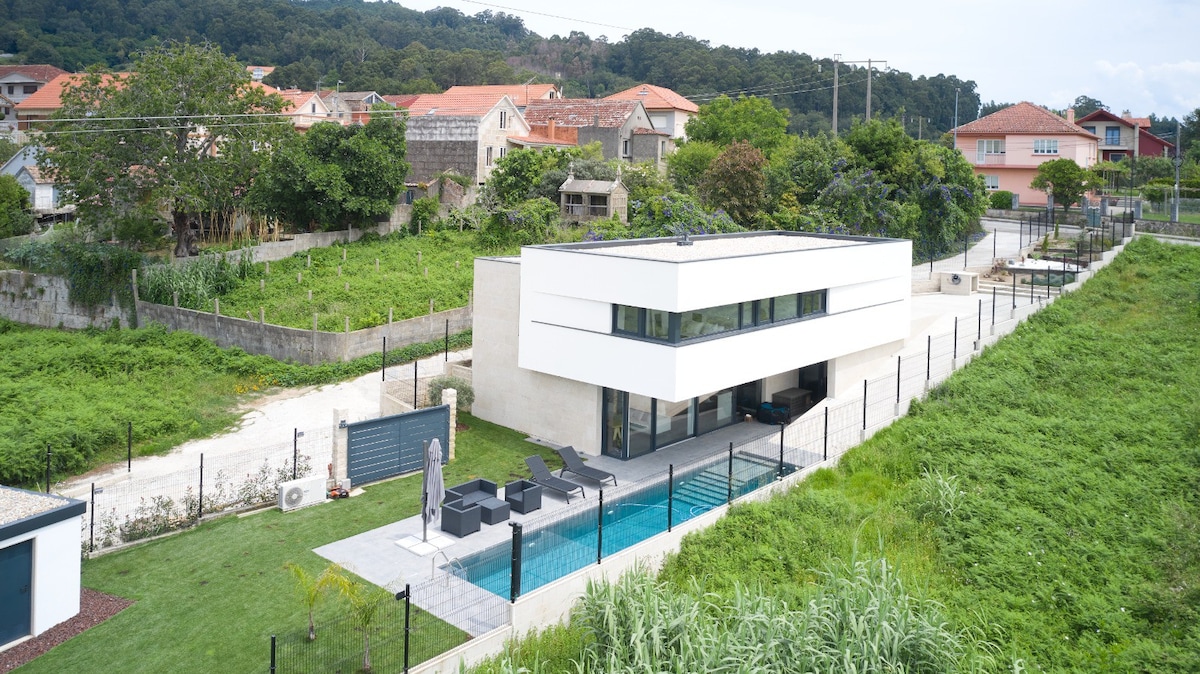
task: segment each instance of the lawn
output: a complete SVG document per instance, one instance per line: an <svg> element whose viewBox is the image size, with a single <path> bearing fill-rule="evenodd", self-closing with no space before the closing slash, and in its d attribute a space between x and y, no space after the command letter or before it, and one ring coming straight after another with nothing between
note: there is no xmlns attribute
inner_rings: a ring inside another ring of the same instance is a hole
<svg viewBox="0 0 1200 674"><path fill-rule="evenodd" d="M109 671L158 673L176 671L245 672L267 670L270 634L307 629L306 610L296 594L294 579L283 567L289 560L317 574L327 565L312 549L419 513L421 476L415 475L367 486L364 495L286 514L274 509L244 517L225 517L202 524L193 530L83 562L83 585L134 600L135 604L112 619L67 642L18 670L21 674ZM444 469L448 485L479 476L500 483L527 475L523 458L540 452L551 465L558 460L552 451L525 441L522 434L461 414L459 420L468 427L457 435L456 459ZM331 615L332 601L319 604L318 621ZM413 664L437 654L414 653ZM446 632L462 641L466 636L447 626Z"/></svg>
<svg viewBox="0 0 1200 674"><path fill-rule="evenodd" d="M732 603L756 592L801 608L820 595L821 573L832 560L884 558L897 568L911 594L938 601L951 627L983 639L998 671L1200 672L1200 500L1195 484L1200 467L1200 284L1200 248L1164 245L1141 237L1080 290L1060 298L931 393L905 417L847 454L836 468L820 471L798 487L769 501L739 506L710 529L689 537L659 575L663 605L680 603L695 580L703 590ZM519 645L517 665L541 671L563 671L610 635L595 637L576 622ZM895 631L896 626L872 623L869 612L844 629L862 630L864 640ZM635 618L636 601L612 620L619 625ZM850 583L846 602L866 588Z"/></svg>

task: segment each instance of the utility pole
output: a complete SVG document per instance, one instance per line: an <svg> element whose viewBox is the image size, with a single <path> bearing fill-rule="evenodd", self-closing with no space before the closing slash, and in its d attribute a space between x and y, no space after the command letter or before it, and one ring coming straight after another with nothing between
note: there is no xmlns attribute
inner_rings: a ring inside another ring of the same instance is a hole
<svg viewBox="0 0 1200 674"><path fill-rule="evenodd" d="M956 87L955 92L954 130L954 147L956 151L958 149L957 145L958 125L959 127L958 120L959 96L960 88Z"/></svg>
<svg viewBox="0 0 1200 674"><path fill-rule="evenodd" d="M871 119L872 95L872 81L873 77L872 66L872 61L868 58L867 65L867 81L866 96L865 119L868 123Z"/></svg>
<svg viewBox="0 0 1200 674"><path fill-rule="evenodd" d="M1171 222L1179 222L1180 182L1180 170L1182 162L1182 158L1180 154L1180 142L1181 124L1177 122L1175 153L1173 160L1175 176Z"/></svg>
<svg viewBox="0 0 1200 674"><path fill-rule="evenodd" d="M834 74L833 85L832 125L832 133L833 137L837 137L838 133L838 99L839 77L839 64L840 54L834 54L833 63Z"/></svg>

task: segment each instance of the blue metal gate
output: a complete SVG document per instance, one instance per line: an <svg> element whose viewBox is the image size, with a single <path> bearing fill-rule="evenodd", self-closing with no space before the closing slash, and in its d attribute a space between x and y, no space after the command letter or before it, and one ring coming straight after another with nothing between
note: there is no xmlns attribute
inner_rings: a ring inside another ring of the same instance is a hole
<svg viewBox="0 0 1200 674"><path fill-rule="evenodd" d="M0 646L31 633L32 582L32 540L28 540L0 550Z"/></svg>
<svg viewBox="0 0 1200 674"><path fill-rule="evenodd" d="M447 460L449 448L449 406L442 405L373 420L348 424L347 471L352 484L359 485L397 475L421 470L423 466L423 442L438 438L443 452L443 461Z"/></svg>

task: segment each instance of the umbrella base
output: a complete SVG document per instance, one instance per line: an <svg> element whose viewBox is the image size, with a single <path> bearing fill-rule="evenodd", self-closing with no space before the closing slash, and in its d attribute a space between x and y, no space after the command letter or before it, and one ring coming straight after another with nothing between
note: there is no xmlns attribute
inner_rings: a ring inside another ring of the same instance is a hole
<svg viewBox="0 0 1200 674"><path fill-rule="evenodd" d="M453 544L455 542L440 534L429 534L427 541L423 541L420 535L410 535L395 541L396 545L408 550L413 553L422 556L430 555Z"/></svg>

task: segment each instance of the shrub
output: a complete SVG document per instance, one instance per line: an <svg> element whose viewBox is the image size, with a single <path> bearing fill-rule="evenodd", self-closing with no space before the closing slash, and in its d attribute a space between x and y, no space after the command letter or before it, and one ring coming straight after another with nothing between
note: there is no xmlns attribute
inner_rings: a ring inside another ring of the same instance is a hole
<svg viewBox="0 0 1200 674"><path fill-rule="evenodd" d="M1012 206L1013 193L1005 190L1000 190L989 193L989 208L1000 210L1010 210Z"/></svg>
<svg viewBox="0 0 1200 674"><path fill-rule="evenodd" d="M474 393L472 385L464 379L451 376L439 376L430 381L428 389L429 398L431 405L442 405L442 391L446 389L455 389L457 393L457 404L460 409L469 409L474 401Z"/></svg>
<svg viewBox="0 0 1200 674"><path fill-rule="evenodd" d="M428 228L433 224L437 217L439 206L439 202L436 197L426 196L415 200L412 205L411 227L414 232L420 232Z"/></svg>

